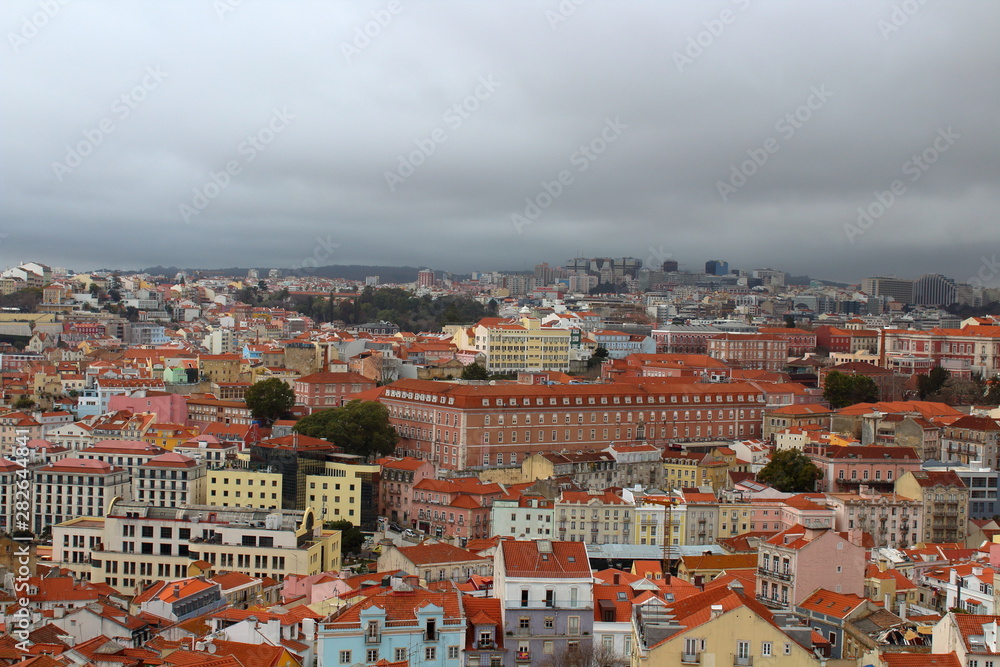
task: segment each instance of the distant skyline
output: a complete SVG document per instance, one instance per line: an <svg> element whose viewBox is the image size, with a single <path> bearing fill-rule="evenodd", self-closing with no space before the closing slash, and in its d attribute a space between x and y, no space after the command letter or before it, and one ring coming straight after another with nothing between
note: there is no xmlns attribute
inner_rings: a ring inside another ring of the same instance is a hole
<svg viewBox="0 0 1000 667"><path fill-rule="evenodd" d="M1000 287L1000 159L999 113L1000 3L978 0L932 3L886 0L651 2L527 0L329 2L289 0L177 0L167 3L12 0L0 6L6 48L0 141L0 266L35 260L78 270L106 266L132 270L152 266L293 268L315 260L318 264L420 265L455 272L528 269L545 260L556 267L574 255L674 259L690 271L717 257L738 268L768 267L850 284L881 273L913 278L930 272Z"/></svg>

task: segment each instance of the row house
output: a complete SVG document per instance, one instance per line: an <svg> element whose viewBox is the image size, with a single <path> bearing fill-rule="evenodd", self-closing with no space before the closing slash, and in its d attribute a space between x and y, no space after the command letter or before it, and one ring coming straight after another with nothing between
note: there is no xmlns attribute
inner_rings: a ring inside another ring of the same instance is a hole
<svg viewBox="0 0 1000 667"><path fill-rule="evenodd" d="M246 405L245 401L226 401L218 399L211 395L187 397L187 425L207 425L213 422L220 422L226 425L239 425L248 426L253 423L252 411Z"/></svg>
<svg viewBox="0 0 1000 667"><path fill-rule="evenodd" d="M792 428L820 427L829 430L835 410L820 404L810 403L808 404L799 404L787 405L767 411L763 416L762 439L773 439L776 434Z"/></svg>
<svg viewBox="0 0 1000 667"><path fill-rule="evenodd" d="M998 605L994 592L994 583L997 572L992 568L979 563L960 563L931 569L923 572L919 580L920 585L931 592L930 604L940 613L945 613L950 610L959 609L970 614L996 614Z"/></svg>
<svg viewBox="0 0 1000 667"><path fill-rule="evenodd" d="M788 608L799 604L818 588L826 588L838 593L861 595L864 591L866 557L864 548L860 543L860 530L855 533L857 541L850 539L847 534L828 529L813 529L802 526L794 526L773 536L759 545L757 572L758 600L769 607Z"/></svg>
<svg viewBox="0 0 1000 667"><path fill-rule="evenodd" d="M878 351L879 339L879 332L874 330L860 329L844 329L828 325L821 325L815 329L816 343L817 347L822 348L829 354L838 353L844 353L851 354L863 351L874 353Z"/></svg>
<svg viewBox="0 0 1000 667"><path fill-rule="evenodd" d="M424 479L414 484L410 503L411 523L418 529L437 538L447 535L455 537L463 547L470 539L489 538L493 533L490 527L490 506L493 500L502 496L504 492L499 484L484 484L476 478L454 478L449 480Z"/></svg>
<svg viewBox="0 0 1000 667"><path fill-rule="evenodd" d="M943 428L940 442L941 450L940 459L946 462L955 461L968 465L974 461L991 468L1000 467L1000 459L998 459L998 444L1000 444L1000 423L995 419L970 415L962 417Z"/></svg>
<svg viewBox="0 0 1000 667"><path fill-rule="evenodd" d="M436 462L440 468L463 470L517 465L538 451L559 451L600 452L616 442L701 441L759 436L764 409L763 391L748 383L706 384L641 383L594 385L463 385L417 380L400 380L386 387L379 399L389 410L390 421L401 437L397 452Z"/></svg>
<svg viewBox="0 0 1000 667"><path fill-rule="evenodd" d="M635 505L609 489L599 492L575 491L562 491L554 505L555 527L555 537L561 541L572 541L596 544L625 544L632 543L632 522L635 511Z"/></svg>
<svg viewBox="0 0 1000 667"><path fill-rule="evenodd" d="M153 458L139 466L132 479L133 487L132 497L141 502L149 502L156 506L168 507L205 504L206 500L207 481L206 464L176 452L168 452Z"/></svg>
<svg viewBox="0 0 1000 667"><path fill-rule="evenodd" d="M709 356L722 360L739 368L751 370L781 371L789 357L790 342L786 338L773 334L744 334L724 333L707 341L707 352Z"/></svg>
<svg viewBox="0 0 1000 667"><path fill-rule="evenodd" d="M340 532L324 530L311 511L252 508L227 508L205 505L161 507L135 501L116 500L108 503L108 509L102 520L70 520L53 527L53 563L73 570L93 583L105 583L126 595L135 595L156 580L187 577L192 561L204 560L214 569L240 571L257 578L266 577L281 581L291 572L308 575L341 568ZM89 552L85 564L73 563L73 548L63 547L64 542L77 543L96 534L100 536L100 544Z"/></svg>
<svg viewBox="0 0 1000 667"><path fill-rule="evenodd" d="M877 493L862 485L857 494L827 494L827 503L835 512L835 526L838 531L847 531L860 529L873 537L875 549L885 547L899 549L911 547L918 543L923 531L923 509L920 501L893 492L887 493Z"/></svg>
<svg viewBox="0 0 1000 667"><path fill-rule="evenodd" d="M436 478L436 469L430 461L407 457L400 458L392 457L384 457L376 461L380 468L377 479L379 515L386 517L392 522L400 522L409 526L412 517L411 504L413 485L421 480Z"/></svg>
<svg viewBox="0 0 1000 667"><path fill-rule="evenodd" d="M890 491L905 472L920 471L921 460L914 450L908 447L872 446L846 446L833 445L807 450L806 454L823 473L823 477L817 484L819 490L829 493L844 493L864 485L879 491Z"/></svg>

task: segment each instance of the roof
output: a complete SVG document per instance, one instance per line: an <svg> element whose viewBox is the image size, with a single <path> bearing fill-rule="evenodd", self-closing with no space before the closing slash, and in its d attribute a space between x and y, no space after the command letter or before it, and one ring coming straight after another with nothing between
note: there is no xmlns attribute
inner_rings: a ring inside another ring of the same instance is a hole
<svg viewBox="0 0 1000 667"><path fill-rule="evenodd" d="M564 542L543 540L521 541L510 540L501 543L503 562L507 577L554 578L590 577L591 573L586 546L581 542Z"/></svg>
<svg viewBox="0 0 1000 667"><path fill-rule="evenodd" d="M880 657L886 667L961 667L961 663L955 653L938 654L916 653L901 653L883 652Z"/></svg>
<svg viewBox="0 0 1000 667"><path fill-rule="evenodd" d="M797 605L801 608L814 612L842 619L846 619L853 611L866 602L866 599L854 594L839 593L820 588Z"/></svg>
<svg viewBox="0 0 1000 667"><path fill-rule="evenodd" d="M417 545L406 547L399 547L397 551L415 565L419 566L426 565L483 560L487 559L464 549L442 542L432 543L428 541Z"/></svg>

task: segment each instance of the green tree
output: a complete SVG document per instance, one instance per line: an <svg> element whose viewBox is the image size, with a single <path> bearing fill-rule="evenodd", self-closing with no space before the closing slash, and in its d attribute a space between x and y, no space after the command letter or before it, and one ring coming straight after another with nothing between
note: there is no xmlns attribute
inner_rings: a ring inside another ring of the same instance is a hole
<svg viewBox="0 0 1000 667"><path fill-rule="evenodd" d="M774 452L769 463L757 473L757 480L770 485L780 491L785 492L809 492L814 491L816 482L823 477L822 471L803 453L796 449L788 449Z"/></svg>
<svg viewBox="0 0 1000 667"><path fill-rule="evenodd" d="M490 376L489 371L481 364L475 362L464 367L461 376L462 380L488 380Z"/></svg>
<svg viewBox="0 0 1000 667"><path fill-rule="evenodd" d="M341 551L342 555L346 555L350 553L359 553L364 542L364 536L360 528L354 525L349 521L345 519L325 523L326 528L341 531Z"/></svg>
<svg viewBox="0 0 1000 667"><path fill-rule="evenodd" d="M400 438L389 422L389 414L384 405L375 401L354 400L338 408L316 412L301 419L296 424L293 430L304 435L325 439L343 448L346 453L363 456L370 460L380 456L393 453Z"/></svg>
<svg viewBox="0 0 1000 667"><path fill-rule="evenodd" d="M254 418L259 420L266 426L270 426L276 420L287 416L295 401L294 392L285 382L277 378L270 378L255 383L245 391L245 401Z"/></svg>
<svg viewBox="0 0 1000 667"><path fill-rule="evenodd" d="M33 408L35 405L35 401L25 396L22 396L15 401L13 405L14 408L20 410Z"/></svg>
<svg viewBox="0 0 1000 667"><path fill-rule="evenodd" d="M794 318L791 314L787 314L784 318L785 326L787 328L795 328L795 322Z"/></svg>
<svg viewBox="0 0 1000 667"><path fill-rule="evenodd" d="M971 379L955 377L949 377L939 390L929 395L929 400L945 403L949 405L970 405L982 402L984 397L983 388Z"/></svg>
<svg viewBox="0 0 1000 667"><path fill-rule="evenodd" d="M835 371L831 371L826 377L823 397L833 408L837 409L860 403L870 403L879 401L879 387L872 378L858 374L846 374Z"/></svg>
<svg viewBox="0 0 1000 667"><path fill-rule="evenodd" d="M594 351L591 357L588 361L588 368L595 368L600 367L603 362L608 358L608 350L602 346L598 346Z"/></svg>
<svg viewBox="0 0 1000 667"><path fill-rule="evenodd" d="M925 400L931 395L939 391L950 377L950 373L946 370L939 366L935 366L927 375L922 375L918 376L918 390L921 400Z"/></svg>

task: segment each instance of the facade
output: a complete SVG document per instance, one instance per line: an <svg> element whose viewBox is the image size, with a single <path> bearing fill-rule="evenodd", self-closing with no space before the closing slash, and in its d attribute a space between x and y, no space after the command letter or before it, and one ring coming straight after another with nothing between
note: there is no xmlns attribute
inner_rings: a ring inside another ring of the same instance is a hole
<svg viewBox="0 0 1000 667"><path fill-rule="evenodd" d="M133 498L141 502L149 502L156 506L171 507L182 505L200 505L206 503L206 464L175 452L166 452L139 466L137 473L133 480Z"/></svg>
<svg viewBox="0 0 1000 667"><path fill-rule="evenodd" d="M375 462L381 467L378 480L378 493L379 515L388 517L389 521L410 525L413 484L424 479L432 479L436 477L435 467L430 461L407 457L402 458L386 457Z"/></svg>
<svg viewBox="0 0 1000 667"><path fill-rule="evenodd" d="M312 511L237 508L229 509L206 505L178 507L156 507L146 503L118 501L111 504L100 528L102 542L89 553L88 563L72 564L73 549L62 546L67 537L70 544L93 535L96 527L87 523L80 525L71 520L53 527L53 563L76 571L93 583L104 582L127 595L137 594L150 583L162 579L188 577L192 561L203 560L220 569L235 569L258 578L266 576L281 582L289 572L307 575L341 568L340 531L324 531L316 521Z"/></svg>
<svg viewBox="0 0 1000 667"><path fill-rule="evenodd" d="M953 542L964 543L967 533L969 497L969 489L954 471L931 472L923 470L907 472L896 482L896 493L919 500L923 507L923 530L919 541L928 543Z"/></svg>
<svg viewBox="0 0 1000 667"><path fill-rule="evenodd" d="M713 358L722 360L744 369L754 370L781 371L789 357L790 343L787 338L773 334L738 334L726 333L707 340L707 354Z"/></svg>
<svg viewBox="0 0 1000 667"><path fill-rule="evenodd" d="M432 591L420 587L415 576L393 580L377 593L339 611L329 621L319 625L317 637L317 652L320 665L372 665L384 660L386 664L431 664L443 667L459 667L461 650L465 643L467 621L461 603L461 594L456 591Z"/></svg>
<svg viewBox="0 0 1000 667"><path fill-rule="evenodd" d="M863 595L866 559L864 547L851 541L846 534L827 529L812 529L801 526L794 526L761 543L758 552L757 584L758 588L757 599L767 606L786 609L799 604L818 588L827 588L838 593Z"/></svg>
<svg viewBox="0 0 1000 667"><path fill-rule="evenodd" d="M74 458L68 458L36 469L34 477L33 531L37 534L47 528L73 518L82 516L101 517L114 498L129 498L131 494L129 474L125 469L102 461Z"/></svg>
<svg viewBox="0 0 1000 667"><path fill-rule="evenodd" d="M495 535L517 539L552 539L555 533L555 509L553 500L540 495L525 493L514 493L493 500L491 507L491 531Z"/></svg>
<svg viewBox="0 0 1000 667"><path fill-rule="evenodd" d="M864 485L878 491L890 491L905 473L920 470L921 459L913 449L908 447L872 446L831 446L806 452L808 456L823 473L823 478L818 482L819 490L829 493L847 493ZM916 497L896 488L897 492L910 497Z"/></svg>
<svg viewBox="0 0 1000 667"><path fill-rule="evenodd" d="M497 484L484 484L476 478L455 478L448 480L424 479L414 484L410 505L412 513L411 518L414 527L436 538L451 536L458 540L459 546L464 546L471 539L488 538L494 534L489 524L491 513L490 505L493 500L504 496L503 488Z"/></svg>
<svg viewBox="0 0 1000 667"><path fill-rule="evenodd" d="M635 504L626 500L620 495L608 490L600 492L563 491L555 502L554 511L556 523L556 536L558 540L582 542L597 544L626 544L632 542L632 523L635 512Z"/></svg>
<svg viewBox="0 0 1000 667"><path fill-rule="evenodd" d="M594 622L593 580L585 546L582 542L556 542L545 540L520 541L503 540L495 553L494 570L494 592L502 601L503 626L513 635L507 638L508 651L503 660L504 667L512 667L516 664L537 664L545 660L547 656L562 655L579 649L583 640L592 634Z"/></svg>
<svg viewBox="0 0 1000 667"><path fill-rule="evenodd" d="M894 493L875 493L862 485L857 494L827 494L827 504L835 510L835 529L842 532L859 529L871 535L876 548L886 547L898 549L911 548L917 544L923 534L923 510L921 501Z"/></svg>
<svg viewBox="0 0 1000 667"><path fill-rule="evenodd" d="M282 504L283 475L264 466L250 466L246 467L228 467L220 468L214 467L207 472L207 480L206 503L211 506L280 509Z"/></svg>
<svg viewBox="0 0 1000 667"><path fill-rule="evenodd" d="M994 419L969 415L963 417L942 428L941 442L941 460L947 462L955 461L968 465L974 461L991 468L996 468L1000 463L998 456L998 444L1000 444L1000 422Z"/></svg>
<svg viewBox="0 0 1000 667"><path fill-rule="evenodd" d="M937 328L926 331L909 329L883 330L880 352L885 358L888 366L892 367L894 360L898 358L910 363L921 360L943 367L954 375L969 377L972 372L982 377L991 377L1000 371L1000 326L968 325L960 329L945 329Z"/></svg>
<svg viewBox="0 0 1000 667"><path fill-rule="evenodd" d="M341 406L353 399L359 393L376 387L375 381L357 373L345 372L336 373L324 372L319 372L300 377L294 382L295 403L306 407L309 413Z"/></svg>
<svg viewBox="0 0 1000 667"><path fill-rule="evenodd" d="M570 331L556 327L543 327L538 319L525 317L518 320L505 320L498 318L484 318L471 330L472 336L465 335L465 330L460 330L455 337L460 349L473 349L487 356L486 368L495 373L511 373L523 371L552 371L569 372L571 337Z"/></svg>
<svg viewBox="0 0 1000 667"><path fill-rule="evenodd" d="M345 520L366 530L374 530L377 522L377 507L375 477L379 469L377 465L366 464L361 460L326 460L321 470L306 476L307 497L305 506L312 508L318 520L322 522Z"/></svg>
<svg viewBox="0 0 1000 667"><path fill-rule="evenodd" d="M378 400L388 407L391 422L401 437L397 453L436 462L440 468L461 470L517 465L538 451L600 452L614 443L634 444L666 440L689 441L758 437L765 404L763 391L747 383L707 384L640 383L595 385L463 385L416 380L399 380L386 388Z"/></svg>

